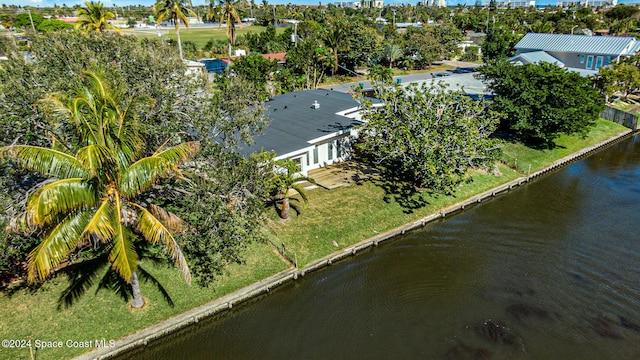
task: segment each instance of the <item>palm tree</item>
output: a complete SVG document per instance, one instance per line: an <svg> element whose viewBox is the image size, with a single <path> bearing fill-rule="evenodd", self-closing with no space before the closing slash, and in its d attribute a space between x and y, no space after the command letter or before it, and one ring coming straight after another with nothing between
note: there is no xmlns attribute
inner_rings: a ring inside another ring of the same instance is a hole
<svg viewBox="0 0 640 360"><path fill-rule="evenodd" d="M224 23L227 27L227 35L229 39L228 50L229 65L231 65L232 46L235 45L236 39L236 23L242 28L242 22L239 16L237 11L238 1L228 0L221 0L222 9L221 10L220 26Z"/></svg>
<svg viewBox="0 0 640 360"><path fill-rule="evenodd" d="M179 26L182 22L188 30L189 26L188 16L198 16L191 8L191 0L158 0L154 6L154 13L156 17L156 22L160 23L166 20L171 20L174 24L177 38L180 57L182 60L183 54L181 44L181 40L179 32Z"/></svg>
<svg viewBox="0 0 640 360"><path fill-rule="evenodd" d="M185 143L172 147L162 146L149 156L140 158L144 143L137 131L136 109L140 106L140 99L123 99L121 89L109 87L102 78L94 73L85 71L86 86L73 97L54 93L42 101L75 127L79 141L78 146L66 146L58 140L49 148L26 145L13 145L0 148L0 156L12 158L19 166L51 179L42 183L27 196L25 212L13 220L13 228L34 231L42 235L42 241L28 254L28 278L30 282L43 281L71 255L79 254L86 247L98 250L107 257L112 269L131 286L132 299L131 306L137 308L144 304L140 290L137 274L139 259L136 243L143 241L162 246L171 256L184 275L186 281L190 283L190 272L182 252L172 234L183 229L184 223L177 216L155 205L139 202L140 196L161 178L171 177L182 178L178 165L195 155L200 145L196 142Z"/></svg>
<svg viewBox="0 0 640 360"><path fill-rule="evenodd" d="M108 20L117 16L113 12L104 8L102 3L98 2L89 1L85 2L85 7L80 7L78 10L78 22L74 25L76 29L83 29L88 32L96 31L101 33L105 30L114 30L121 32L119 28L109 23Z"/></svg>
<svg viewBox="0 0 640 360"><path fill-rule="evenodd" d="M297 175L298 168L298 164L288 159L286 160L280 160L275 162L276 170L274 171L274 175L271 181L272 186L276 196L282 199L282 204L280 216L284 219L289 218L290 208L290 190L296 191L302 199L304 204L303 207L305 210L308 205L308 199L304 190L299 183L305 181L316 183L312 178Z"/></svg>
<svg viewBox="0 0 640 360"><path fill-rule="evenodd" d="M394 44L387 44L384 49L383 52L384 57L389 61L389 66L390 70L392 68L395 61L399 59L403 56L403 52L402 50L398 45Z"/></svg>
<svg viewBox="0 0 640 360"><path fill-rule="evenodd" d="M333 74L335 74L338 70L339 63L338 59L338 55L341 48L344 47L344 43L346 39L345 35L344 26L342 22L336 22L331 29L326 32L324 40L325 44L331 51L334 57L334 61Z"/></svg>

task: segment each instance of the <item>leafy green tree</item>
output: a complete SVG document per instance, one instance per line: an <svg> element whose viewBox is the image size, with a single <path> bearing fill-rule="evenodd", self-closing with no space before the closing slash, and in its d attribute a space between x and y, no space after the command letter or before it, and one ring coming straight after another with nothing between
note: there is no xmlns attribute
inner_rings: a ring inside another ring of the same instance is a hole
<svg viewBox="0 0 640 360"><path fill-rule="evenodd" d="M609 96L615 93L621 94L626 101L629 95L640 90L640 67L624 62L621 63L617 63L610 67L604 67L600 69L598 77L601 89Z"/></svg>
<svg viewBox="0 0 640 360"><path fill-rule="evenodd" d="M479 47L475 46L468 46L465 50L464 54L460 57L460 60L463 61L475 62L479 60Z"/></svg>
<svg viewBox="0 0 640 360"><path fill-rule="evenodd" d="M272 62L259 55L247 55L249 56L244 56L235 61L231 68L233 72L242 75L248 80L263 87L269 78L271 73L276 70L276 65Z"/></svg>
<svg viewBox="0 0 640 360"><path fill-rule="evenodd" d="M405 52L414 59L416 68L423 69L430 65L434 61L438 60L442 54L441 45L433 35L423 28L415 28L411 27L406 32L403 39L405 46Z"/></svg>
<svg viewBox="0 0 640 360"><path fill-rule="evenodd" d="M290 49L287 54L287 67L292 70L295 74L303 74L305 77L306 89L313 89L318 86L327 72L334 69L335 54L331 53L316 39L307 39L299 42L297 46Z"/></svg>
<svg viewBox="0 0 640 360"><path fill-rule="evenodd" d="M277 198L281 200L281 209L280 216L284 219L288 219L290 214L290 203L291 189L298 193L303 202L303 210L308 206L308 199L305 191L299 183L306 181L315 183L314 179L304 176L298 175L299 170L297 164L289 159L276 161L274 165L275 168L271 182L273 191Z"/></svg>
<svg viewBox="0 0 640 360"><path fill-rule="evenodd" d="M568 71L553 64L543 63L539 65L531 64L516 66L504 60L495 63L481 66L478 76L496 96L491 103L491 108L502 114L502 126L515 134L522 140L530 145L550 148L554 147L554 140L561 134L586 134L604 108L604 99L592 85L590 80L581 76L576 72Z"/></svg>
<svg viewBox="0 0 640 360"><path fill-rule="evenodd" d="M108 21L116 16L113 12L105 8L101 2L90 1L85 2L85 7L78 8L78 22L73 26L77 29L82 29L87 32L97 31L98 32L102 32L106 30L115 30L119 32L121 31L119 28L109 23Z"/></svg>
<svg viewBox="0 0 640 360"><path fill-rule="evenodd" d="M45 20L37 27L37 31L45 33L49 32L70 29L74 26L70 24L60 20Z"/></svg>
<svg viewBox="0 0 640 360"><path fill-rule="evenodd" d="M505 59L515 54L514 49L515 46L519 40L520 36L512 33L510 30L502 26L494 26L489 32L481 45L483 60L486 63L496 60Z"/></svg>
<svg viewBox="0 0 640 360"><path fill-rule="evenodd" d="M497 122L488 111L484 103L476 101L457 92L447 92L443 87L412 84L406 87L386 84L384 89L378 89L378 97L382 105L376 106L368 100L363 101L363 115L364 123L359 131L359 137L355 146L356 152L379 168L391 183L405 182L415 189L437 194L454 192L456 185L465 180L471 168L488 168L494 165L499 153L497 143L489 137L496 128Z"/></svg>
<svg viewBox="0 0 640 360"><path fill-rule="evenodd" d="M15 16L15 20L12 25L17 28L27 29L31 29L31 20L33 20L33 26L37 29L41 22L45 20L43 16L38 13L34 12L31 13L31 19L28 13L20 13Z"/></svg>
<svg viewBox="0 0 640 360"><path fill-rule="evenodd" d="M28 260L29 282L43 281L63 262L80 249L99 249L107 254L112 267L131 287L132 307L138 308L144 305L136 272L139 266L139 256L136 250L136 242L142 239L161 246L169 253L185 276L186 281L190 282L189 268L178 244L172 234L184 225L181 219L158 206L140 202L140 195L164 177L182 177L178 165L191 158L198 150L198 142L186 143L171 147L160 147L149 157L139 157L144 144L137 132L137 99L122 99L117 88L113 89L98 75L86 71L87 86L73 96L54 94L47 99L55 113L61 115L68 125L76 129L80 144L67 144L55 138L52 149L28 145L12 145L0 149L0 154L17 162L21 166L52 180L37 187L27 198L25 211L16 220L15 229L41 233L42 241L30 252Z"/></svg>
<svg viewBox="0 0 640 360"><path fill-rule="evenodd" d="M177 38L180 57L182 59L183 57L181 40L179 32L179 26L181 22L188 30L189 26L188 16L198 16L191 8L191 0L158 0L154 6L154 12L157 23L161 23L165 20L169 20L174 23Z"/></svg>
<svg viewBox="0 0 640 360"><path fill-rule="evenodd" d="M391 83L393 80L393 75L391 69L384 67L380 65L373 65L369 70L369 79L374 83L380 84Z"/></svg>
<svg viewBox="0 0 640 360"><path fill-rule="evenodd" d="M254 84L236 75L223 84L218 83L213 91L206 89L202 79L184 79L186 68L175 49L158 46L160 42L109 32L84 34L74 31L32 36L32 54L39 62L28 61L19 53L8 53L9 60L0 63L0 147L18 143L50 148L54 137L70 144L80 143L75 129L63 122L53 123L37 102L51 92L72 93L83 86L79 76L84 69L100 67L102 73L109 74L109 82L119 84L122 98L134 98L142 93L153 99L138 115L139 133L149 151L138 155L148 156L167 141L167 134L172 134L169 146L201 139L201 150L185 172L192 174L206 174L209 181L203 182L197 179L191 184L180 182L163 183L144 192L145 202L156 204L173 212L193 225L175 236L189 264L196 264L193 274L202 285L224 270L224 265L242 258L242 251L247 244L261 239L262 203L269 188L258 180L261 173L256 160L243 160L234 153L241 144L251 142L252 136L264 126L265 118L262 98ZM7 190L0 193L0 228L6 228L9 219L17 216L25 194L32 187L45 179L3 161L0 165L0 187ZM0 277L23 277L21 265L39 240L32 236L19 236L15 234L7 238L0 236L0 256ZM195 213L212 214L214 204L202 199L209 198L229 199L230 194L245 188L254 195L236 203L243 208L226 215L216 211L215 221L204 223L191 222L200 218ZM195 194L204 195L199 201Z"/></svg>

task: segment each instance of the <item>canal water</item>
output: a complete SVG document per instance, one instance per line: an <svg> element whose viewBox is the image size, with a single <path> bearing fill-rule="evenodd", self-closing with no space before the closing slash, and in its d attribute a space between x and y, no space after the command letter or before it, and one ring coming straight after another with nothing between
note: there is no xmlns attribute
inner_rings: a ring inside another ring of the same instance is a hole
<svg viewBox="0 0 640 360"><path fill-rule="evenodd" d="M640 359L640 138L636 136L610 147L564 169L543 177L528 185L445 220L393 240L286 285L254 301L213 317L179 333L149 344L143 351L124 357L139 359L584 359Z"/></svg>

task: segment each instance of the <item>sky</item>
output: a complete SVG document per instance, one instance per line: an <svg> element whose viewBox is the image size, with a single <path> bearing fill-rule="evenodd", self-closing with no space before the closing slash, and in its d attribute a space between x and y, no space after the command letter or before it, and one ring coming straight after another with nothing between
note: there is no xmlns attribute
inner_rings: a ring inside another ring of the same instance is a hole
<svg viewBox="0 0 640 360"><path fill-rule="evenodd" d="M40 7L49 7L55 4L60 5L65 4L68 6L78 5L83 5L86 0L0 0L0 4L13 5L26 5ZM154 4L156 0L98 0L106 6L113 6L114 3L116 6L139 5L145 5L149 6ZM290 3L297 4L318 4L319 0L269 0L269 4L286 4ZM465 4L474 5L476 0L447 0L447 5ZM395 4L410 3L414 4L419 0L385 0L385 4ZM536 4L555 4L557 0L538 0ZM204 0L192 0L192 5L197 6L209 3ZM618 3L640 2L640 0L619 0ZM334 2L339 0L325 0L321 3L326 4ZM256 1L256 3L261 3L261 1ZM484 2L489 0L481 0Z"/></svg>

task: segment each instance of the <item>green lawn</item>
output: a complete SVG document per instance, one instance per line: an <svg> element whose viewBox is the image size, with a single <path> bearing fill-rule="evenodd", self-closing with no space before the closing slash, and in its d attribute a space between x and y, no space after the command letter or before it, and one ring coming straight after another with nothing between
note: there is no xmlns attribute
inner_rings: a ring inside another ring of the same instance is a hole
<svg viewBox="0 0 640 360"><path fill-rule="evenodd" d="M2 339L15 339L55 341L85 341L103 338L107 340L120 338L286 269L290 266L283 262L270 244L254 244L246 253L247 265L233 265L228 270L230 275L222 277L210 288L203 289L196 285L187 286L176 269L148 265L152 272L167 288L175 303L175 307L169 307L158 292L149 284L142 284L142 292L149 304L141 310L131 311L126 303L109 291L102 291L95 295L95 286L70 309L56 310L57 298L66 285L66 279L61 277L47 283L37 292L21 290L12 295L0 292L0 334ZM268 209L269 222L268 229L277 244L284 242L288 250L296 255L301 266L321 257L375 235L432 213L478 193L523 175L501 164L502 176L474 173L472 182L461 185L454 196L442 196L430 199L428 205L408 214L393 198L386 201L384 190L373 181L329 191L320 188L308 191L310 204L308 209L297 217L292 210L292 218L286 221L279 220L273 208ZM565 148L549 151L532 150L516 144L505 144L505 151L540 167L584 147L594 144L621 132L626 129L614 123L600 121L586 140L565 136L557 142ZM38 350L37 359L65 359L86 351L85 349L64 347L60 349ZM29 349L13 350L0 347L0 359L29 359ZM333 244L333 240L339 245L337 249Z"/></svg>
<svg viewBox="0 0 640 360"><path fill-rule="evenodd" d="M597 122L596 127L592 129L587 138L582 138L574 136L570 136L562 135L555 141L558 146L551 150L537 150L526 147L519 143L511 142L506 142L503 149L505 161L512 166L514 161L517 162L517 168L522 172L526 174L529 170L529 165L531 172L538 170L550 163L556 160L572 153L579 149L592 145L594 143L613 136L627 128L612 122L600 118Z"/></svg>
<svg viewBox="0 0 640 360"><path fill-rule="evenodd" d="M211 26L213 27L181 29L180 34L182 42L190 41L195 43L198 49L202 49L210 39L211 40L215 41L220 39L227 40L226 27L219 27ZM144 38L160 39L157 33L161 34L163 39L171 39L176 40L177 38L173 27L164 27L158 30L150 27L148 30L127 30L123 33L132 34ZM267 27L259 26L245 26L241 28L237 28L237 36L240 36L250 32L263 32ZM276 31L280 32L284 31L284 28L277 28Z"/></svg>
<svg viewBox="0 0 640 360"><path fill-rule="evenodd" d="M66 277L61 277L47 283L39 290L33 293L23 290L11 295L0 293L0 338L5 339L18 339L31 340L34 345L36 340L51 341L85 341L97 339L117 339L208 302L216 298L277 273L289 267L273 252L273 246L266 244L254 244L247 252L246 265L233 265L228 270L231 275L222 277L210 288L202 288L195 284L188 286L178 271L164 266L144 265L167 289L176 306L172 308L164 301L161 294L150 284L141 283L142 292L149 305L140 310L131 311L127 303L109 291L101 291L95 296L95 285L73 306L68 309L57 310L57 302L59 295L66 285ZM68 359L88 350L80 348L68 348L66 346L60 349L46 349L37 351L37 359ZM30 359L29 349L0 349L0 359Z"/></svg>

